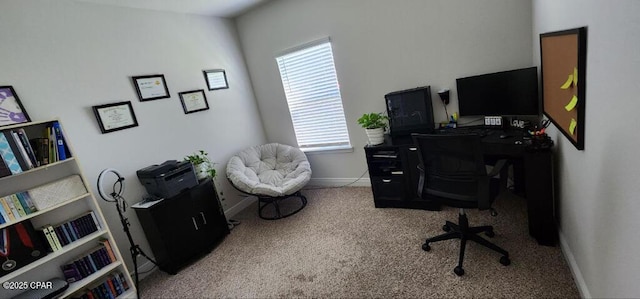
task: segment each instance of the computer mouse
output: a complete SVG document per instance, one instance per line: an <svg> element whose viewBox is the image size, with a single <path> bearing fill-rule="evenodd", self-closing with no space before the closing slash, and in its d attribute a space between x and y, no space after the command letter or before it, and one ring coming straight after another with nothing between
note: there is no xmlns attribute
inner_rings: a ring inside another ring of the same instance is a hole
<svg viewBox="0 0 640 299"><path fill-rule="evenodd" d="M505 139L511 137L510 135L502 134L498 137L501 139Z"/></svg>

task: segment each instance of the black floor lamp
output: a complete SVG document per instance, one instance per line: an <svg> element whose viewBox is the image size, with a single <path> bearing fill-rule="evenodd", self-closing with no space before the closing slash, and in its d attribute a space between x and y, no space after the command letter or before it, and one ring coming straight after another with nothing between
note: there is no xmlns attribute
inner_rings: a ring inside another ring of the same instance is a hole
<svg viewBox="0 0 640 299"><path fill-rule="evenodd" d="M135 277L135 286L138 298L140 298L139 289L139 275L137 261L137 257L140 255L144 257L156 266L158 266L157 262L144 253L140 246L135 243L131 235L129 228L130 224L128 220L123 214L126 210L127 203L122 195L124 191L125 184L124 183L124 178L114 169L109 168L102 171L99 175L97 185L98 192L104 201L109 202L115 202L116 207L123 229L127 236L130 246L130 251L133 262ZM103 184L104 176L109 173L112 173L116 175L117 179L112 188L112 192L107 195L104 191Z"/></svg>

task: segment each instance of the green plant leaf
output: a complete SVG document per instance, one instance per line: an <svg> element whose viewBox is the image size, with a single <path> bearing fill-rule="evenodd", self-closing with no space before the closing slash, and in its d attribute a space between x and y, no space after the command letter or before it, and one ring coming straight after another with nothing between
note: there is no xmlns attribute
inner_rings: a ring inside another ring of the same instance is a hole
<svg viewBox="0 0 640 299"><path fill-rule="evenodd" d="M364 128L366 129L370 129L381 128L386 129L387 125L387 122L389 118L386 116L382 115L382 113L368 113L370 114L365 114L357 120L360 125Z"/></svg>

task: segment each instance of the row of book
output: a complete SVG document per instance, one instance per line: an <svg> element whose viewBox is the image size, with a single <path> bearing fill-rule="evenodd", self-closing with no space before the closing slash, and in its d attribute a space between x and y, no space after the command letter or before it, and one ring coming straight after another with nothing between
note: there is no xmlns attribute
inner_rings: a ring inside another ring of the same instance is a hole
<svg viewBox="0 0 640 299"><path fill-rule="evenodd" d="M98 285L92 288L86 290L85 292L71 298L84 299L113 299L126 292L130 288L125 277L121 272L117 272L111 274L107 276L105 281Z"/></svg>
<svg viewBox="0 0 640 299"><path fill-rule="evenodd" d="M70 283L76 282L81 280L96 272L110 264L116 261L116 258L108 240L104 239L100 241L101 245L92 249L80 257L71 262L68 263L61 266L65 280Z"/></svg>
<svg viewBox="0 0 640 299"><path fill-rule="evenodd" d="M22 128L0 131L0 177L16 174L30 169L66 159L70 156L61 128L58 122L53 122L45 127L44 132L37 137L30 139L25 130Z"/></svg>
<svg viewBox="0 0 640 299"><path fill-rule="evenodd" d="M82 215L58 225L45 225L40 229L43 235L52 251L60 250L64 246L99 230L101 229L93 210Z"/></svg>
<svg viewBox="0 0 640 299"><path fill-rule="evenodd" d="M15 194L5 196L0 198L0 225L8 222L14 222L18 221L24 217L37 211L37 209L34 204L29 194L25 191L26 192L19 192Z"/></svg>

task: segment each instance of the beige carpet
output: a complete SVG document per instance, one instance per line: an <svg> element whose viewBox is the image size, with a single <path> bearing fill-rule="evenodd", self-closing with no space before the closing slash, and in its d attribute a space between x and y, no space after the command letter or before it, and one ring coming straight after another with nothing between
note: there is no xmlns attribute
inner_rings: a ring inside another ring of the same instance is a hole
<svg viewBox="0 0 640 299"><path fill-rule="evenodd" d="M173 297L178 298L205 298L237 297L250 298L284 297L349 298L400 298L451 297L563 298L580 297L559 247L540 246L528 235L525 200L509 196L500 197L494 205L500 215L492 218L487 211L468 210L471 225L493 224L496 236L491 240L510 252L512 264L506 267L499 263L500 255L472 242L468 243L464 262L465 276L459 277L452 272L457 262L459 241L453 240L433 243L431 252L421 250L424 238L442 233L441 227L445 220L457 221L457 209L447 208L440 212L403 209L375 209L370 188L311 189L303 192L309 199L309 205L298 214L282 220L267 221L257 218L257 206L252 206L233 218L242 221L214 251L172 276L160 271L155 272L141 282L141 294L143 298Z"/></svg>

